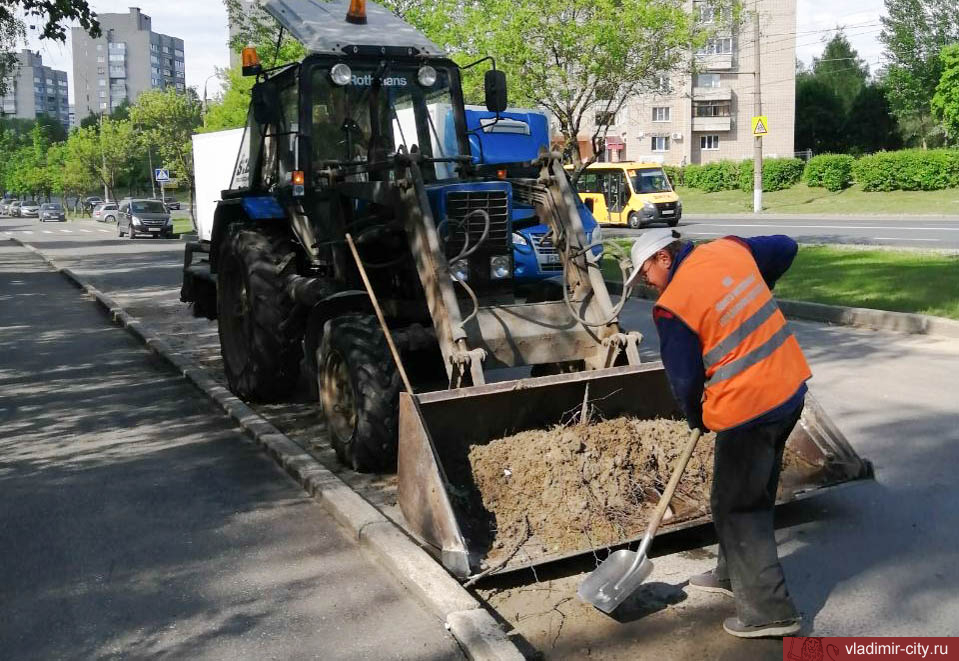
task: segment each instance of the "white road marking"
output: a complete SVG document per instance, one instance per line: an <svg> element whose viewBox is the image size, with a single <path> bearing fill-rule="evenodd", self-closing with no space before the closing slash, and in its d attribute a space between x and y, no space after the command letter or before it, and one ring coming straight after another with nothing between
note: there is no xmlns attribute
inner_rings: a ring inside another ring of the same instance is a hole
<svg viewBox="0 0 959 661"><path fill-rule="evenodd" d="M800 225L778 224L736 224L714 223L721 227L764 228L799 229L870 229L912 231L910 230L927 231L950 231L959 232L959 227L912 227L878 226L838 225ZM705 224L703 223L690 223L693 224ZM704 223L706 224L713 225L713 223Z"/></svg>
<svg viewBox="0 0 959 661"><path fill-rule="evenodd" d="M85 233L92 233L92 230L86 229L81 229L78 231Z"/></svg>
<svg viewBox="0 0 959 661"><path fill-rule="evenodd" d="M712 235L716 236L723 235L726 233L712 232L698 232L688 231L690 232L685 232L685 234L690 235Z"/></svg>
<svg viewBox="0 0 959 661"><path fill-rule="evenodd" d="M63 233L72 233L72 230L59 230Z"/></svg>
<svg viewBox="0 0 959 661"><path fill-rule="evenodd" d="M96 231L98 231L102 233L109 233L109 231L104 229L100 229Z"/></svg>
<svg viewBox="0 0 959 661"><path fill-rule="evenodd" d="M28 230L24 230L23 233L26 234L33 234L33 231Z"/></svg>
<svg viewBox="0 0 959 661"><path fill-rule="evenodd" d="M939 242L939 239L929 238L914 238L892 237L873 237L873 240L880 240L903 241L916 241L935 242Z"/></svg>
<svg viewBox="0 0 959 661"><path fill-rule="evenodd" d="M42 233L47 234L51 234L54 233L50 230L42 230Z"/></svg>

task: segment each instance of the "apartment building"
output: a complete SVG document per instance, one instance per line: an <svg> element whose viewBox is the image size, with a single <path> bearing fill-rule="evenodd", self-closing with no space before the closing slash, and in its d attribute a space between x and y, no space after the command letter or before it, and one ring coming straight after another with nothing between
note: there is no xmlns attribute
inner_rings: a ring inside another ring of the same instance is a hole
<svg viewBox="0 0 959 661"><path fill-rule="evenodd" d="M745 23L735 30L717 28L713 39L696 55L696 73L663 77L657 91L632 98L612 118L601 161L651 161L674 165L707 163L718 160L752 158L754 143L751 122L754 112L755 75L754 58L756 46L751 16L754 6L758 9L760 28L759 50L762 114L768 116L768 134L762 139L765 157L792 156L794 152L796 0L759 0L746 3ZM589 116L578 138L582 154L591 155L590 138L604 108L599 108ZM721 25L717 11L706 1L693 0L692 9L702 23Z"/></svg>
<svg viewBox="0 0 959 661"><path fill-rule="evenodd" d="M185 91L184 40L152 31L152 19L136 7L131 7L128 13L98 14L102 32L102 37L93 39L81 28L72 28L72 39L74 102L77 121L95 113L108 113L126 101L133 102L144 91L171 87L179 91Z"/></svg>
<svg viewBox="0 0 959 661"><path fill-rule="evenodd" d="M24 50L17 54L16 72L10 81L8 93L0 98L0 116L30 119L45 115L61 122L69 130L68 80L66 71L56 70L43 65L41 55L28 50Z"/></svg>

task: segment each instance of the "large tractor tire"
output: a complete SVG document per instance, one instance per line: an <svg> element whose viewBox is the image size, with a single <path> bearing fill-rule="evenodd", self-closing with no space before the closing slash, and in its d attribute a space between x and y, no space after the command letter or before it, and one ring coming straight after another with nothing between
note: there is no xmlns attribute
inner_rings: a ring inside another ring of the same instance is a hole
<svg viewBox="0 0 959 661"><path fill-rule="evenodd" d="M294 310L294 304L284 292L284 280L295 271L294 248L288 236L283 233L247 225L235 225L230 227L219 251L217 310L220 342L226 376L231 390L241 397L261 401L279 401L296 385L302 349L300 338L290 334L288 321Z"/></svg>
<svg viewBox="0 0 959 661"><path fill-rule="evenodd" d="M401 381L385 338L375 317L371 315L349 314L328 321L318 352L317 363L319 399L327 422L332 444L341 463L359 472L374 472L394 470L396 465L398 434L398 403Z"/></svg>

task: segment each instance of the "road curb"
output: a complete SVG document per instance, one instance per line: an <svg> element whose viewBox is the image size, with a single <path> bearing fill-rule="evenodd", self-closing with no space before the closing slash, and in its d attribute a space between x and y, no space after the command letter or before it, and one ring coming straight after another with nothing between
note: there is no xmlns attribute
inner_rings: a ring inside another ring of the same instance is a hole
<svg viewBox="0 0 959 661"><path fill-rule="evenodd" d="M959 321L928 315L887 311L873 309L830 305L777 298L777 302L784 315L790 318L861 328L959 339ZM621 295L623 290L621 283L615 282L607 282L607 287L611 295ZM631 297L652 301L656 299L644 291L638 289L633 291Z"/></svg>
<svg viewBox="0 0 959 661"><path fill-rule="evenodd" d="M469 659L479 661L519 661L526 658L482 604L403 531L330 471L201 368L197 367L114 301L69 269L62 267L35 247L15 238L10 239L37 255L49 266L93 298L111 319L168 362L213 403L226 413L309 494L325 508L375 560L440 619Z"/></svg>

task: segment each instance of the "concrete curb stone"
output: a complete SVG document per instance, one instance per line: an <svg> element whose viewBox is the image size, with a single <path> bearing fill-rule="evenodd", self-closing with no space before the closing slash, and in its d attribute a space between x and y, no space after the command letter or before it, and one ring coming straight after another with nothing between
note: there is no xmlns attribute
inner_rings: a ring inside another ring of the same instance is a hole
<svg viewBox="0 0 959 661"><path fill-rule="evenodd" d="M52 268L89 295L107 312L108 316L173 366L211 401L227 413L294 479L313 497L388 571L444 623L468 658L480 661L513 661L525 658L494 619L473 596L427 553L386 517L305 451L208 374L204 369L192 365L182 353L173 350L168 344L115 302L70 270L59 266L35 247L14 237L13 241L33 252Z"/></svg>

